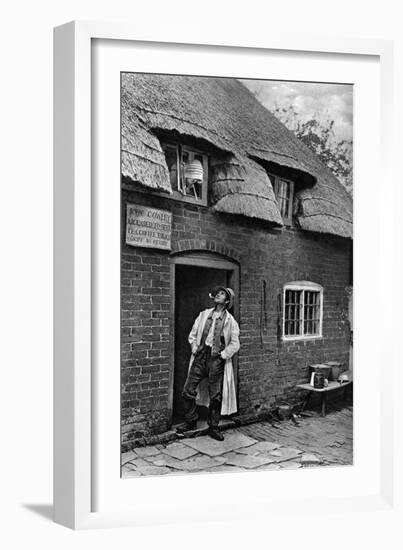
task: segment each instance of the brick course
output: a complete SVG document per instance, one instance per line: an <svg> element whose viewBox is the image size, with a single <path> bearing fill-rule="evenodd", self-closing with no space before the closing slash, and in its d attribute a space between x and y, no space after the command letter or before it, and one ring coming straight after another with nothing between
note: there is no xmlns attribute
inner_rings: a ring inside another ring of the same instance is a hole
<svg viewBox="0 0 403 550"><path fill-rule="evenodd" d="M170 413L168 401L171 358L170 317L171 299L170 276L170 253L202 250L212 252L238 262L240 266L240 334L241 347L239 353L239 414L246 414L271 408L281 401L295 402L301 397L294 385L307 381L309 364L335 360L348 364L350 326L348 319L348 295L346 290L350 283L351 246L348 240L332 236L304 232L294 227L280 231L272 229L269 224L242 217L215 213L211 209L151 195L124 190L122 196L121 317L122 446L126 449L141 442L144 438L168 430ZM309 280L324 286L323 321L323 339L285 342L278 338L283 284L295 280ZM172 251L130 247L124 244L126 202L141 204L172 211ZM266 281L267 318L264 330L260 330L260 301L262 280Z"/></svg>

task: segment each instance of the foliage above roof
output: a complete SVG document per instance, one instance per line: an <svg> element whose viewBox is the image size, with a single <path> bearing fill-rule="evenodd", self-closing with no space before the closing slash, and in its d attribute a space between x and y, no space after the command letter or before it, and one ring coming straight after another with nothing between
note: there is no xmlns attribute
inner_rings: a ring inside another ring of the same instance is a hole
<svg viewBox="0 0 403 550"><path fill-rule="evenodd" d="M126 73L122 75L122 174L149 187L170 192L169 176L163 152L157 136L159 130L171 131L206 142L222 154L213 171L213 196L215 210L261 218L282 226L281 218L269 178L259 164L269 163L292 170L312 186L297 193L300 200L297 218L302 229L352 237L352 199L326 166L255 98L245 86L235 79L203 77L155 75Z"/></svg>

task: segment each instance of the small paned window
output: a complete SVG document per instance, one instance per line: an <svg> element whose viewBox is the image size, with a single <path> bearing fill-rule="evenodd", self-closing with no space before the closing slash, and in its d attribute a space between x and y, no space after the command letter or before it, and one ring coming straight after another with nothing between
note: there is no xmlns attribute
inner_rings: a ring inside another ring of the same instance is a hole
<svg viewBox="0 0 403 550"><path fill-rule="evenodd" d="M291 225L292 221L293 202L294 190L294 184L292 181L276 176L272 174L269 174L270 180L272 181L273 185L274 192L278 203L280 212L283 219L283 222L287 225Z"/></svg>
<svg viewBox="0 0 403 550"><path fill-rule="evenodd" d="M182 201L207 205L208 160L208 156L200 152L179 144L162 144L170 177L171 186L173 193L172 197Z"/></svg>
<svg viewBox="0 0 403 550"><path fill-rule="evenodd" d="M284 286L283 301L283 339L298 339L320 337L322 336L323 289L320 285L313 283L303 281L290 283Z"/></svg>

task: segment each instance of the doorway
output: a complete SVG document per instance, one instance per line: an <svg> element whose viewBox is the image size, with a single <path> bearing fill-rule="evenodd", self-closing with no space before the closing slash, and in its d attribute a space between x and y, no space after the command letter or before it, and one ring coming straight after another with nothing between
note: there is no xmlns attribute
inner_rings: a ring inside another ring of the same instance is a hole
<svg viewBox="0 0 403 550"><path fill-rule="evenodd" d="M206 254L201 257L197 255L189 255L175 258L173 268L175 295L173 363L172 406L172 424L183 421L183 401L181 395L186 378L191 354L188 337L194 322L201 310L212 307L213 303L208 295L215 286L229 286L234 289L236 297L235 310L229 311L238 319L239 303L239 270L237 264ZM237 361L234 360L234 376L237 381ZM206 412L201 406L200 416L202 419Z"/></svg>

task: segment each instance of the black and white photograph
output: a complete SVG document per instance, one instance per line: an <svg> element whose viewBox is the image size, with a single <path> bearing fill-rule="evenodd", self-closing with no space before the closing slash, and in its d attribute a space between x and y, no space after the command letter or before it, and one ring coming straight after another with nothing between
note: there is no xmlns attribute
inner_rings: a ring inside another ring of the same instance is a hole
<svg viewBox="0 0 403 550"><path fill-rule="evenodd" d="M127 477L290 469L353 465L353 85L345 84L260 80L121 72L121 448L121 477Z"/></svg>
<svg viewBox="0 0 403 550"><path fill-rule="evenodd" d="M2 345L2 527L0 546L6 550L25 550L39 543L41 550L132 548L150 550L260 549L311 550L315 543L334 549L397 550L402 549L403 475L403 408L400 404L403 254L401 155L403 145L403 39L400 3L390 0L374 5L346 0L328 6L317 0L281 2L171 2L18 0L4 5L2 39L4 85L0 88L2 112Z"/></svg>

